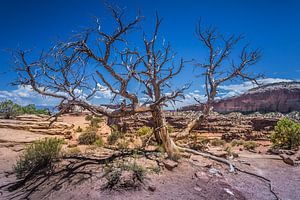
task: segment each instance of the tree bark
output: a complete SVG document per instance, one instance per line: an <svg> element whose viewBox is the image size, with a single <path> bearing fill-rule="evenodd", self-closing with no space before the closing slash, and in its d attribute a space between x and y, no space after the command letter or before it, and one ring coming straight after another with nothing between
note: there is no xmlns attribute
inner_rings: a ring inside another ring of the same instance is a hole
<svg viewBox="0 0 300 200"><path fill-rule="evenodd" d="M176 145L170 136L168 130L165 118L165 116L160 106L158 106L153 109L152 114L153 119L154 123L154 133L157 143L162 145L167 154L169 158L174 159L178 156L179 151Z"/></svg>
<svg viewBox="0 0 300 200"><path fill-rule="evenodd" d="M181 132L176 134L175 136L175 140L179 140L184 138L190 134L197 126L202 123L207 122L207 120L212 111L213 108L214 96L210 97L208 97L208 99L204 107L202 112L203 114L198 117L190 122L185 129ZM212 93L215 94L216 94L216 92Z"/></svg>

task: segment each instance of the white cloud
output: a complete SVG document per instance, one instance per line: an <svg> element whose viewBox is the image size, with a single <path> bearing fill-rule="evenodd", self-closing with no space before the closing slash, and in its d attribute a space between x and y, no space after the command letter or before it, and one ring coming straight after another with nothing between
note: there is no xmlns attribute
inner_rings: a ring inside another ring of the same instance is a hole
<svg viewBox="0 0 300 200"><path fill-rule="evenodd" d="M57 105L58 101L58 100L53 98L47 97L41 96L43 95L38 94L32 90L30 86L18 86L18 88L14 90L6 91L8 90L0 90L0 101L9 100L11 100L18 104L23 105L34 104L42 106L52 106Z"/></svg>
<svg viewBox="0 0 300 200"><path fill-rule="evenodd" d="M16 89L12 90L0 90L0 101L8 100L12 100L16 103L24 106L29 104L33 104L41 106L54 106L58 105L59 101L59 99L51 97L44 96L39 94L32 90L31 86L18 86ZM96 92L95 96L94 97L96 101L95 103L111 99L113 97L113 93L106 87L99 84L98 85L100 91ZM74 93L81 98L83 98L87 97L83 90L79 89L74 89ZM63 94L61 93L56 93L59 94Z"/></svg>
<svg viewBox="0 0 300 200"><path fill-rule="evenodd" d="M9 99L19 104L23 105L34 104L42 106L54 106L58 104L59 100L54 98L42 96L33 91L30 86L22 87L24 86L20 86L13 90L0 90L0 101L7 100ZM230 97L241 94L257 86L249 81L247 81L240 84L232 84L220 86L219 98L223 98ZM194 90L194 91L186 93L185 98L178 102L176 102L175 108L179 108L188 105L196 104L195 98L201 102L205 102L206 98L203 92L198 91L200 90ZM98 84L100 91L98 91L91 102L95 104L103 103L105 102L109 103L109 101L114 95L107 87L100 84ZM259 80L260 83L265 84L280 82L288 82L293 81L289 79L271 78L267 78ZM78 95L85 96L84 91L80 90L77 90L74 92ZM141 102L144 102L146 99L143 97L141 97ZM167 108L173 108L170 104Z"/></svg>
<svg viewBox="0 0 300 200"><path fill-rule="evenodd" d="M110 99L115 95L108 89L109 88L98 83L97 85L100 91L97 92L94 98L97 99L101 99L103 98Z"/></svg>

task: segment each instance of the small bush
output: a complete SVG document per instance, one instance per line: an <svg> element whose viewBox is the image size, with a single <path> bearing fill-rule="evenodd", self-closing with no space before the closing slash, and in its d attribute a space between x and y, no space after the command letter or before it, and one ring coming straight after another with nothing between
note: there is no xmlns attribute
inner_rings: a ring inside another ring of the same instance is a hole
<svg viewBox="0 0 300 200"><path fill-rule="evenodd" d="M138 128L137 135L139 136L143 136L151 134L153 132L153 128L146 126L141 127L139 130Z"/></svg>
<svg viewBox="0 0 300 200"><path fill-rule="evenodd" d="M86 132L97 132L98 131L98 127L96 127L88 126L85 131Z"/></svg>
<svg viewBox="0 0 300 200"><path fill-rule="evenodd" d="M165 149L164 149L163 145L158 145L156 150L161 153L164 154L165 153Z"/></svg>
<svg viewBox="0 0 300 200"><path fill-rule="evenodd" d="M241 140L239 140L235 139L231 141L231 145L232 147L239 146L243 145L245 141Z"/></svg>
<svg viewBox="0 0 300 200"><path fill-rule="evenodd" d="M82 132L83 130L79 125L78 128L74 131L78 132Z"/></svg>
<svg viewBox="0 0 300 200"><path fill-rule="evenodd" d="M123 150L124 150L128 149L129 143L127 140L123 139L121 140L119 140L117 144L118 149Z"/></svg>
<svg viewBox="0 0 300 200"><path fill-rule="evenodd" d="M224 146L226 142L223 140L216 138L212 140L211 139L210 144L213 146Z"/></svg>
<svg viewBox="0 0 300 200"><path fill-rule="evenodd" d="M207 150L208 146L208 145L210 142L210 140L206 137L202 137L198 138L196 134L193 134L192 137L192 141L190 145L189 144L190 148L191 148L195 150L202 151L203 151Z"/></svg>
<svg viewBox="0 0 300 200"><path fill-rule="evenodd" d="M67 153L71 155L74 155L82 153L81 152L80 148L78 147L72 147L74 148L70 148Z"/></svg>
<svg viewBox="0 0 300 200"><path fill-rule="evenodd" d="M110 135L108 136L107 140L109 145L111 145L115 144L118 139L123 137L123 135L119 130L118 131L116 127L112 127L112 131Z"/></svg>
<svg viewBox="0 0 300 200"><path fill-rule="evenodd" d="M174 132L174 128L171 126L167 126L168 133L173 133Z"/></svg>
<svg viewBox="0 0 300 200"><path fill-rule="evenodd" d="M35 105L33 104L29 104L29 105L22 107L21 108L21 114L48 114L48 110L46 109L37 109Z"/></svg>
<svg viewBox="0 0 300 200"><path fill-rule="evenodd" d="M278 121L276 127L275 125L275 130L273 134L272 132L271 139L272 142L274 147L277 147L287 149L293 149L298 147L299 145L300 147L300 123L297 123L287 118L285 118Z"/></svg>
<svg viewBox="0 0 300 200"><path fill-rule="evenodd" d="M23 178L27 176L28 174L37 173L44 169L51 169L55 160L58 159L61 148L63 142L61 139L53 138L45 138L47 139L40 140L34 143L27 147L23 153L18 159L16 164L14 167L14 171L16 174L18 179L19 178Z"/></svg>
<svg viewBox="0 0 300 200"><path fill-rule="evenodd" d="M225 150L227 152L229 156L233 156L233 158L237 158L238 156L238 154L232 151L232 147L231 146L227 146L224 148L224 152Z"/></svg>
<svg viewBox="0 0 300 200"><path fill-rule="evenodd" d="M131 163L128 163L130 164L124 166L125 170L130 171L134 172L133 173L133 178L139 180L137 181L143 182L144 180L146 171L143 166L140 165L135 162Z"/></svg>
<svg viewBox="0 0 300 200"><path fill-rule="evenodd" d="M95 116L97 117L92 116L94 115L87 115L85 118L86 121L90 121L90 125L88 126L92 127L99 128L99 123L103 121L103 118Z"/></svg>
<svg viewBox="0 0 300 200"><path fill-rule="evenodd" d="M111 190L118 186L118 185L121 181L119 180L121 180L122 172L119 170L116 170L112 171L108 173L107 173L106 177L105 177L107 181L103 188L104 189L109 189Z"/></svg>
<svg viewBox="0 0 300 200"><path fill-rule="evenodd" d="M99 117L93 117L90 121L90 126L93 127L99 128L99 123L103 121L103 119Z"/></svg>
<svg viewBox="0 0 300 200"><path fill-rule="evenodd" d="M157 174L159 174L161 172L161 168L158 166L154 166L152 167L148 167L148 171L149 170Z"/></svg>
<svg viewBox="0 0 300 200"><path fill-rule="evenodd" d="M22 106L18 104L14 103L10 100L8 100L6 101L0 102L0 115L7 119L12 118L19 115L26 114L49 114L49 111L46 109L37 109L35 105L34 104L30 104L26 106Z"/></svg>
<svg viewBox="0 0 300 200"><path fill-rule="evenodd" d="M144 181L146 170L142 166L138 164L134 161L133 163L122 163L116 166L112 164L106 166L104 170L105 170L106 177L107 181L103 188L104 189L117 189L121 188L128 189L135 189L140 187Z"/></svg>
<svg viewBox="0 0 300 200"><path fill-rule="evenodd" d="M99 139L99 136L96 135L96 132L86 132L84 133L83 133L79 136L78 141L79 139L79 144L91 145L92 144L98 139Z"/></svg>
<svg viewBox="0 0 300 200"><path fill-rule="evenodd" d="M96 141L94 143L95 146L99 147L103 147L104 146L104 142L102 138L103 137L98 137L98 139L96 139Z"/></svg>
<svg viewBox="0 0 300 200"><path fill-rule="evenodd" d="M224 149L224 151L225 151L230 155L232 152L232 148L230 146L226 146Z"/></svg>
<svg viewBox="0 0 300 200"><path fill-rule="evenodd" d="M246 150L254 150L259 146L256 142L252 141L246 141L246 143L245 141L243 145Z"/></svg>
<svg viewBox="0 0 300 200"><path fill-rule="evenodd" d="M90 120L94 117L91 115L87 115L85 118L86 121L92 121Z"/></svg>

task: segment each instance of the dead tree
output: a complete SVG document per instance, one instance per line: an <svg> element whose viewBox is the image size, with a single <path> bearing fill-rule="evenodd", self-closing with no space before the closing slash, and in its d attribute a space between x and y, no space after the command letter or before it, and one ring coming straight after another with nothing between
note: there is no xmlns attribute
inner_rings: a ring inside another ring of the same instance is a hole
<svg viewBox="0 0 300 200"><path fill-rule="evenodd" d="M153 35L148 40L145 33L142 41L144 48L132 47L127 35L137 29L142 19L140 15L126 24L123 19L123 12L114 8L109 7L112 13L116 26L112 32L113 33L105 32L97 19L96 22L97 27L86 30L82 33L75 36L68 42L60 42L47 52L42 54L39 58L30 62L27 56L27 52L21 51L14 52L16 70L20 76L14 84L31 86L34 91L44 96L59 99L60 112L55 115L54 119L74 106L79 106L87 110L96 115L103 115L113 118L118 118L135 114L149 112L151 113L154 121L154 132L156 141L164 147L169 157L173 157L177 151L176 146L169 135L162 107L171 102L175 102L177 98L183 97L183 93L187 86L176 89L171 89L170 80L181 72L185 62L181 58L176 66L174 59L174 53L169 44L157 44L159 27L161 23L161 19L156 14L156 21ZM103 87L113 93L112 102L122 101L122 105L114 109L104 106L91 104L90 100L103 91ZM142 95L139 91L130 91L129 84L140 84L141 88L145 90ZM141 97L146 97L147 101L141 103Z"/></svg>
<svg viewBox="0 0 300 200"><path fill-rule="evenodd" d="M178 134L177 139L183 138L188 134L200 123L207 118L213 109L213 104L218 93L219 86L229 81L233 81L238 79L251 81L256 84L258 84L257 79L262 77L262 74L251 75L248 71L248 69L256 64L261 57L261 52L259 49L251 50L247 44L237 52L233 50L238 46L240 41L244 38L242 35L236 36L234 35L226 36L218 32L217 28L207 27L203 28L200 21L196 28L196 36L208 51L208 56L205 62L206 63L196 64L196 67L201 67L205 73L201 74L205 77L205 91L207 99L206 103L205 103L202 115L191 122L185 130L180 134ZM194 99L199 103L201 104L200 100Z"/></svg>

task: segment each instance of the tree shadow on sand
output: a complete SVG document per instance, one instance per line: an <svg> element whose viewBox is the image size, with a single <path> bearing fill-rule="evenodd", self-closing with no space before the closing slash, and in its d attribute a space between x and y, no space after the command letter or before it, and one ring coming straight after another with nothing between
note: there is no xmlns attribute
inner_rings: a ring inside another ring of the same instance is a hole
<svg viewBox="0 0 300 200"><path fill-rule="evenodd" d="M114 161L118 159L122 159L136 155L141 155L148 159L158 161L150 155L159 153L158 152L139 150L133 150L131 151L125 151L112 154L107 157L98 157L76 156L78 155L70 156L66 156L62 158L62 159L53 170L49 171L43 171L38 173L30 173L23 179L0 186L0 189L8 191L7 195L1 196L7 199L31 199L33 195L37 192L39 192L38 196L45 196L49 194L54 191L60 190L64 184L72 184L74 185L79 184L97 175L101 174L100 179L106 176L106 174L101 172L101 166Z"/></svg>

